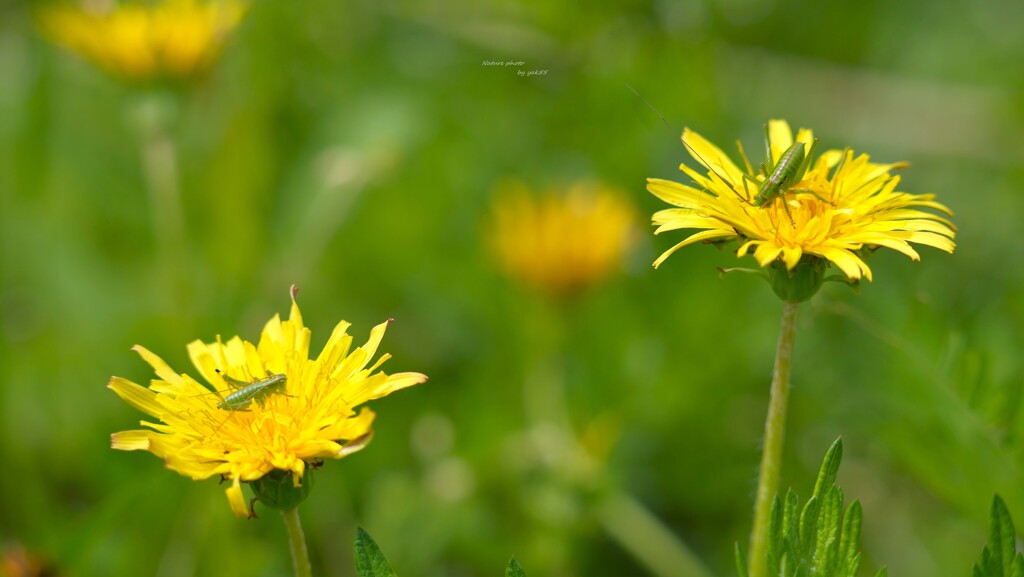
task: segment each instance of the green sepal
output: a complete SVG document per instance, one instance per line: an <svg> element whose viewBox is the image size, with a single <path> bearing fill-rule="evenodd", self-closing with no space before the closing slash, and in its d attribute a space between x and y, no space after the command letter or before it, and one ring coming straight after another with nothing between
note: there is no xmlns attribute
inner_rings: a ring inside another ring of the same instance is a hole
<svg viewBox="0 0 1024 577"><path fill-rule="evenodd" d="M510 558L510 559L505 572L505 577L526 577L525 571L516 559L514 557Z"/></svg>
<svg viewBox="0 0 1024 577"><path fill-rule="evenodd" d="M284 511L294 509L308 497L313 485L313 468L307 468L304 472L299 486L295 486L292 472L275 469L250 484L256 498L259 502L271 508Z"/></svg>
<svg viewBox="0 0 1024 577"><path fill-rule="evenodd" d="M377 544L363 528L358 527L355 542L355 548L356 566L359 577L396 577L396 575Z"/></svg>
<svg viewBox="0 0 1024 577"><path fill-rule="evenodd" d="M823 279L822 284L829 282L836 282L845 284L851 288L855 294L860 294L862 286L861 279L850 279L844 274L835 274L827 276Z"/></svg>
<svg viewBox="0 0 1024 577"><path fill-rule="evenodd" d="M736 273L751 274L761 277L770 282L767 274L763 270L740 267L726 268L716 267L720 277L724 277L728 274Z"/></svg>
<svg viewBox="0 0 1024 577"><path fill-rule="evenodd" d="M768 281L776 295L781 299L788 302L799 303L808 300L815 295L822 285L827 264L825 260L819 257L805 255L792 270L788 270L784 262L776 261L766 268Z"/></svg>

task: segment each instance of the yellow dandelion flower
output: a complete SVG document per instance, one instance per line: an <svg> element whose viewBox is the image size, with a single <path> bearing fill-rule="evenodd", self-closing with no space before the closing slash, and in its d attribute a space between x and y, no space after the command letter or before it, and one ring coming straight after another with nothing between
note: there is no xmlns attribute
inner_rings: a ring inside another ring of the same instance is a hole
<svg viewBox="0 0 1024 577"><path fill-rule="evenodd" d="M240 483L256 481L273 472L290 474L294 486L299 487L310 463L320 459L341 458L363 448L370 440L375 413L364 407L357 414L354 407L427 380L424 374L409 372L388 375L377 370L391 355L384 354L371 364L388 324L376 325L365 344L352 350L347 321L338 324L317 359L309 358L310 330L305 327L293 294L290 319L282 322L277 314L265 326L257 345L237 337L206 343L196 340L186 347L197 372L217 393L213 393L190 375L177 373L159 357L138 344L134 348L158 375L147 388L116 376L107 384L128 404L154 417L158 422L141 421L145 429L113 433L112 448L123 450L146 450L165 460L167 467L196 480L217 476L233 481L226 494L233 511L242 517L248 513ZM238 382L252 384L239 388Z"/></svg>
<svg viewBox="0 0 1024 577"><path fill-rule="evenodd" d="M40 24L45 34L58 44L62 45L114 75L125 79L144 82L156 80L184 80L201 74L210 67L220 54L227 36L238 25L247 5L237 0L165 0L152 4L126 2L110 6L108 10L92 10L69 4L58 4L40 12Z"/></svg>
<svg viewBox="0 0 1024 577"><path fill-rule="evenodd" d="M592 182L578 182L563 193L552 189L542 196L534 195L522 183L510 182L499 187L494 201L491 237L494 253L501 267L508 275L541 292L558 295L573 293L605 278L619 266L631 243L634 211L616 191Z"/></svg>
<svg viewBox="0 0 1024 577"><path fill-rule="evenodd" d="M741 241L736 255L752 254L763 268L778 262L789 272L801 262L818 261L836 265L850 281L873 278L863 257L877 247L888 247L919 261L919 255L909 243L928 245L951 253L954 249L955 226L945 217L919 209L930 208L952 216L952 212L929 194L918 195L897 191L901 178L890 171L908 164L872 164L866 154L855 155L852 151L830 150L809 161L806 171L772 199L758 200L758 188L766 179L765 174L755 174L744 155L744 171L717 147L687 128L681 138L693 157L709 171L704 175L682 164L680 168L696 183L696 187L660 179L648 178L648 191L675 207L654 213L655 234L678 229L702 229L663 253L654 263L655 268L680 247L697 242ZM795 141L788 124L780 119L769 122L767 138L773 159L779 160ZM795 139L810 155L814 138L811 130L801 129Z"/></svg>

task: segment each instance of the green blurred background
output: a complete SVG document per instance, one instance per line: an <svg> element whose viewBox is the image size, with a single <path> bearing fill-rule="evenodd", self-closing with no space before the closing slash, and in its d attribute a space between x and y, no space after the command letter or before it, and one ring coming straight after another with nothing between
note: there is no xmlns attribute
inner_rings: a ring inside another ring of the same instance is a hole
<svg viewBox="0 0 1024 577"><path fill-rule="evenodd" d="M956 212L958 250L952 256L924 247L922 263L882 250L869 262L876 279L859 293L832 284L800 311L783 481L806 497L825 449L840 434L847 450L838 483L864 506L864 574L885 563L893 575L967 575L984 542L992 493L1002 493L1019 523L1024 523L1022 385L1024 246L1017 235L1024 209L1024 4L1012 1L931 3L755 1L589 3L409 1L364 3L256 1L209 77L171 100L181 180L185 260L171 268L161 251L139 156L139 92L40 38L28 4L0 2L0 237L2 241L0 396L0 536L50 558L68 575L286 575L291 572L282 522L265 508L257 522L235 519L216 481L195 482L166 470L152 454L111 451L109 433L134 427L142 416L103 387L112 374L147 383L152 371L128 348L142 343L181 371L190 371L185 343L234 333L253 340L273 313L287 314L289 284L300 285L299 301L317 351L338 319L350 320L358 343L378 321L394 317L382 348L395 356L384 368L425 372L431 381L374 403L376 437L368 450L319 470L315 492L301 508L316 575L353 575L351 544L358 524L374 536L401 575L497 576L511 553L535 576L612 576L672 574L679 544L637 553L627 542L652 543L655 518L717 575L733 575L732 543L746 544L780 305L765 284L751 277L718 278L714 267L737 265L735 257L707 246L688 247L655 272L649 263L683 235L649 236L648 216L663 205L644 190L647 176L685 180L675 167L687 158L677 136L685 124L730 150L736 137L757 152L762 122L774 117L814 129L826 148L852 147L884 162L910 160L901 189L934 194ZM494 185L510 176L537 188L586 176L622 189L636 207L638 240L619 274L570 302L547 302L499 274L485 239ZM558 452L558 432L531 425L523 393L563 390L570 424L590 453ZM548 74L522 78L512 68L483 66L484 61L519 60ZM623 83L639 90L674 126L671 132ZM644 508L620 515L607 495Z"/></svg>

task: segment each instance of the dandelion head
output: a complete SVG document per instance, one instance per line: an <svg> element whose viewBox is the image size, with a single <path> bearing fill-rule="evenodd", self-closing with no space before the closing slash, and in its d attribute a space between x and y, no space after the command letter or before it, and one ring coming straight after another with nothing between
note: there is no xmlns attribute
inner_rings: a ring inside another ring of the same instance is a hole
<svg viewBox="0 0 1024 577"><path fill-rule="evenodd" d="M662 254L653 264L656 268L678 249L698 241L720 243L738 240L737 256L750 255L772 275L793 276L798 264L821 273L834 264L849 283L873 277L864 257L880 247L891 248L919 261L919 256L911 243L931 246L952 253L956 228L949 219L951 211L929 194L911 194L899 191L900 177L892 173L907 163L881 164L871 163L868 155L847 150L830 150L812 158L815 141L811 131L803 128L794 137L786 121L773 120L768 124L766 148L771 151L769 166L755 171L741 149L742 167L737 165L720 149L689 129L684 130L682 142L704 170L695 170L683 164L679 168L691 178L693 186L655 178L648 179L648 191L674 207L654 213L655 234L680 229L698 230ZM791 165L792 177L783 181L775 171L792 146L802 147L806 163Z"/></svg>
<svg viewBox="0 0 1024 577"><path fill-rule="evenodd" d="M112 448L123 450L146 450L165 460L166 467L197 480L218 476L231 482L226 492L233 511L240 516L248 514L240 483L262 481L253 487L278 487L283 477L295 488L302 488L310 468L330 458L341 458L365 448L371 437L375 413L366 407L356 410L363 403L428 380L424 374L409 372L388 375L378 369L391 355L384 354L374 359L388 323L374 326L366 343L352 349L353 338L348 334L349 323L342 321L335 328L323 350L312 360L309 355L311 331L305 326L293 295L290 317L286 322L275 316L265 326L257 344L236 337L207 343L196 340L186 347L198 376L176 372L158 356L141 346L133 347L154 370L157 377L146 388L121 377L113 377L107 386L129 404L155 418L141 423L144 428L112 434Z"/></svg>
<svg viewBox="0 0 1024 577"><path fill-rule="evenodd" d="M180 81L200 76L216 61L228 36L237 26L246 9L246 4L237 0L161 0L152 4L135 2L96 2L83 6L67 3L59 3L48 7L39 13L39 25L46 36L117 77L137 82Z"/></svg>
<svg viewBox="0 0 1024 577"><path fill-rule="evenodd" d="M573 294L604 279L619 267L632 241L634 211L615 190L593 182L577 182L565 190L550 190L541 195L535 194L519 182L508 182L498 187L493 204L493 216L490 226L491 243L496 260L507 275L542 293L553 295Z"/></svg>

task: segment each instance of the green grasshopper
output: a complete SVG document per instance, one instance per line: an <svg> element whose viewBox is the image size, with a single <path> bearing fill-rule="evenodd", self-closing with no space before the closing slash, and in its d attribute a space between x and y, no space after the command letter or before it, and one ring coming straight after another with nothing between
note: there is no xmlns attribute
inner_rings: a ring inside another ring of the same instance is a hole
<svg viewBox="0 0 1024 577"><path fill-rule="evenodd" d="M795 142L780 156L777 164L773 159L767 125L765 125L765 144L767 155L767 160L759 165L759 172L764 177L764 181L758 181L748 174L742 174L746 196L739 196L741 200L758 208L762 208L777 199L781 199L783 207L794 229L796 225L784 196L791 193L803 193L810 194L823 202L834 204L812 190L792 188L802 180L810 166L819 139L815 138L810 145L809 151L805 154L805 142ZM691 146L684 141L684 145L724 183L728 185L730 181L725 178ZM748 172L752 174L753 170L739 142L737 142ZM750 191L747 185L748 181L758 187L757 194L751 199Z"/></svg>
<svg viewBox="0 0 1024 577"><path fill-rule="evenodd" d="M262 405L269 396L276 393L284 393L287 379L286 374L274 374L267 370L267 377L251 382L242 381L228 376L217 368L217 372L225 382L237 388L225 397L215 390L208 394L217 395L220 399L216 405L218 409L228 411L232 413L239 411L248 411L253 402ZM231 419L231 415L224 419L216 426L210 436L214 436L227 421ZM207 423L212 426L213 422Z"/></svg>
<svg viewBox="0 0 1024 577"><path fill-rule="evenodd" d="M252 382L240 381L225 374L218 370L218 372L225 381L239 388L221 399L217 404L218 409L233 411L246 410L254 401L261 405L266 398L272 394L284 392L287 378L285 374L273 374L268 370L265 378Z"/></svg>
<svg viewBox="0 0 1024 577"><path fill-rule="evenodd" d="M809 168L812 160L814 151L820 140L814 139L805 157L805 144L801 142L794 142L780 157L778 163L774 162L769 139L768 126L765 125L765 142L767 157L766 161L759 166L761 173L764 177L764 181L760 183L747 175L743 175L745 189L747 180L759 186L758 191L752 202L753 206L761 208L778 198L782 199L782 205L794 228L795 223L784 195L791 192L799 192L808 193L823 201L828 202L816 193L810 190L792 188L795 184L801 181ZM750 166L744 154L744 161Z"/></svg>

